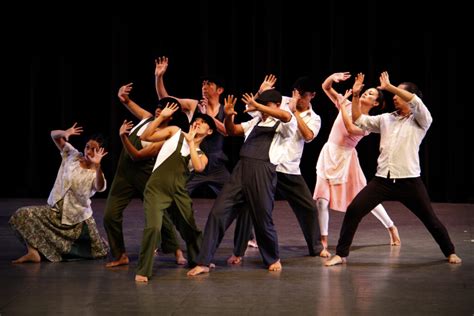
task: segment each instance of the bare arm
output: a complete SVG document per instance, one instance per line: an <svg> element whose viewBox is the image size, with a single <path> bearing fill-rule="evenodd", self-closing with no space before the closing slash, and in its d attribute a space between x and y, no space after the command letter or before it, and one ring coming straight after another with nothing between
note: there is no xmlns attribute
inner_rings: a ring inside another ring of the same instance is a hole
<svg viewBox="0 0 474 316"><path fill-rule="evenodd" d="M347 80L351 76L349 72L339 72L333 74L326 78L322 85L322 89L333 103L335 104L337 103L339 94L337 92L332 86L333 82L339 83L338 82ZM341 105L343 105L342 102Z"/></svg>
<svg viewBox="0 0 474 316"><path fill-rule="evenodd" d="M275 76L272 74L268 75L266 75L262 83L261 84L259 89L256 95L258 95L267 90L272 89L273 89L275 84L277 80L276 76Z"/></svg>
<svg viewBox="0 0 474 316"><path fill-rule="evenodd" d="M173 97L178 100L182 107L183 111L193 114L198 104L198 100L190 99L179 98L172 96L170 96L165 87L164 82L164 75L166 72L168 65L168 58L164 56L158 58L155 62L155 88L159 99L166 97Z"/></svg>
<svg viewBox="0 0 474 316"><path fill-rule="evenodd" d="M150 123L149 123L147 127L140 137L141 140L156 142L167 140L179 130L179 128L175 126L169 126L165 128L157 130L158 128L165 120L169 119L172 115L178 108L177 104L173 103L171 104L167 104L165 108L161 111L160 116L156 118Z"/></svg>
<svg viewBox="0 0 474 316"><path fill-rule="evenodd" d="M310 141L314 139L316 135L314 135L313 131L310 129L304 121L300 114L301 114L297 109L296 105L298 101L301 97L298 91L299 90L294 89L292 93L292 97L290 100L289 107L295 117L297 122L297 126L300 133L305 141Z"/></svg>
<svg viewBox="0 0 474 316"><path fill-rule="evenodd" d="M358 119L362 114L360 108L360 102L359 104L360 96L360 92L361 92L364 85L363 83L364 79L364 74L360 73L359 73L356 78L352 89L352 96L353 94L352 103L352 122L356 122Z"/></svg>
<svg viewBox="0 0 474 316"><path fill-rule="evenodd" d="M366 132L359 128L353 123L352 118L347 111L346 106L339 106L344 125L349 134L354 135L364 135ZM352 92L351 90L347 90L342 101L340 102L344 103L351 94Z"/></svg>
<svg viewBox="0 0 474 316"><path fill-rule="evenodd" d="M224 110L225 115L224 124L228 135L235 136L240 136L244 135L244 131L241 125L242 124L234 124L234 118L237 113L234 108L237 100L233 95L228 95L226 99L223 101L225 101Z"/></svg>
<svg viewBox="0 0 474 316"><path fill-rule="evenodd" d="M133 161L134 160L141 160L151 158L156 156L161 148L164 142L155 142L139 150L137 150L135 146L131 143L128 137L131 128L134 127L132 123L125 120L121 127L119 132L120 138L125 149Z"/></svg>
<svg viewBox="0 0 474 316"><path fill-rule="evenodd" d="M197 123L195 121L192 126L190 128L189 133L187 133L183 132L185 138L189 146L190 152L190 157L193 167L196 172L203 172L208 162L208 157L204 154L200 155L197 153L197 149L195 145L194 139L196 132L197 127Z"/></svg>
<svg viewBox="0 0 474 316"><path fill-rule="evenodd" d="M83 132L83 128L81 127L77 127L77 121L73 126L66 130L52 130L50 134L52 139L59 150L62 151L66 142L68 141L70 136L75 135L79 135Z"/></svg>
<svg viewBox="0 0 474 316"><path fill-rule="evenodd" d="M103 147L101 147L97 149L94 149L94 156L86 156L85 158L91 162L95 166L96 176L94 185L95 185L96 190L100 192L105 190L106 183L104 174L103 173L101 167L101 161L104 156L108 154L107 153Z"/></svg>
<svg viewBox="0 0 474 316"><path fill-rule="evenodd" d="M120 88L118 93L118 97L120 101L134 116L140 120L153 116L152 114L141 107L129 98L129 95L133 87L132 88L133 83L130 83L125 85Z"/></svg>
<svg viewBox="0 0 474 316"><path fill-rule="evenodd" d="M287 111L283 110L278 107L270 107L259 103L255 101L255 95L245 93L242 98L242 101L248 105L248 108L244 111L246 112L258 110L260 112L273 117L285 123L289 122L293 116Z"/></svg>
<svg viewBox="0 0 474 316"><path fill-rule="evenodd" d="M379 88L383 90L385 90L398 96L406 102L410 102L413 98L414 94L406 90L398 88L390 83L388 72L384 71L380 76L380 84Z"/></svg>

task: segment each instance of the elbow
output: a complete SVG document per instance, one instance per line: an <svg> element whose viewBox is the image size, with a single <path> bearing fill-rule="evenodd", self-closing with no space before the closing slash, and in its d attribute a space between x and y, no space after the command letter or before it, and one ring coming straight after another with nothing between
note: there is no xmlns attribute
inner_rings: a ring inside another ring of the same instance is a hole
<svg viewBox="0 0 474 316"><path fill-rule="evenodd" d="M207 165L204 164L199 165L201 166L196 166L194 169L195 172L199 173L204 171L205 170L205 166Z"/></svg>
<svg viewBox="0 0 474 316"><path fill-rule="evenodd" d="M292 117L293 116L289 113L285 111L286 112L284 116L282 117L282 121L285 123L287 123L291 121Z"/></svg>

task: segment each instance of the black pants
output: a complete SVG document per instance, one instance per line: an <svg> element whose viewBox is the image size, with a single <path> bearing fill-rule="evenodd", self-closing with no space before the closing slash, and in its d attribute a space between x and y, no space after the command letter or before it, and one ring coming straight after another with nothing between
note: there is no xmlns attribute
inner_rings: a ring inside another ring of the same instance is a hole
<svg viewBox="0 0 474 316"><path fill-rule="evenodd" d="M388 179L379 177L375 177L366 187L361 190L348 207L347 211L344 218L336 251L336 254L342 257L347 257L349 254L349 250L358 226L363 217L369 213L374 207L384 201L391 200L399 201L404 205L420 219L438 244L441 250L446 257L455 253L455 248L451 241L448 233L445 227L438 218L434 212L426 189L420 177L415 178L397 179Z"/></svg>
<svg viewBox="0 0 474 316"><path fill-rule="evenodd" d="M315 202L309 189L302 175L294 175L277 172L277 186L276 190L288 201L298 221L308 247L308 251L311 256L317 256L323 249L320 239L320 231L317 211ZM239 213L235 230L234 241L234 255L239 256L243 256L247 247L247 243L250 238L251 229L247 229L251 224L251 218L247 211L243 211Z"/></svg>

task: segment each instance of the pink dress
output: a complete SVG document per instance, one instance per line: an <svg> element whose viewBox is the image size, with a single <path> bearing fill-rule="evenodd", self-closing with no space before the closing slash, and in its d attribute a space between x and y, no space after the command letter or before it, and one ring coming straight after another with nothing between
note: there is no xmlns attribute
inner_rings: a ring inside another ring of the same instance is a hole
<svg viewBox="0 0 474 316"><path fill-rule="evenodd" d="M316 166L317 176L317 180L313 198L316 200L322 198L329 201L329 208L338 211L345 212L349 204L358 193L366 184L366 179L360 166L356 149L355 148L359 141L369 133L362 135L350 135L344 125L341 113L339 113L332 127L328 140L321 150ZM351 115L351 102L346 105L347 112Z"/></svg>

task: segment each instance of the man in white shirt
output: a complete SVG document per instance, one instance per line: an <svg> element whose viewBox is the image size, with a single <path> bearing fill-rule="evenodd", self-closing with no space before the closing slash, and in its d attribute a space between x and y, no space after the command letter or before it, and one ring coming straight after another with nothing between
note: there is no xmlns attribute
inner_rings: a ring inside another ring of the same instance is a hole
<svg viewBox="0 0 474 316"><path fill-rule="evenodd" d="M384 72L380 77L380 88L394 94L393 98L396 111L375 116L362 115L359 106L359 94L364 84L356 82L353 87L352 118L355 124L361 128L374 133L380 133L380 152L376 175L359 193L348 207L341 229L340 236L336 250L336 255L324 264L328 266L344 263L349 253L349 249L360 221L366 215L378 204L387 200L396 200L401 202L420 219L438 244L449 263L455 264L461 263L461 259L455 253L455 248L446 229L434 212L426 189L420 177L419 147L432 122L431 114L420 98L421 94L415 84L407 82L403 83L396 87L390 83L388 73Z"/></svg>

